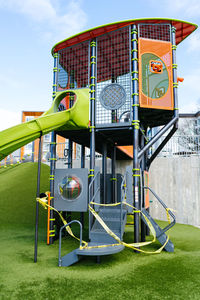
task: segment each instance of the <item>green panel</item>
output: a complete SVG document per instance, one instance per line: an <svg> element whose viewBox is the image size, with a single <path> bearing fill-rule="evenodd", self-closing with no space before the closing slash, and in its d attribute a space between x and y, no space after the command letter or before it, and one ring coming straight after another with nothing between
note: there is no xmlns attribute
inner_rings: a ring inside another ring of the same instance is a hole
<svg viewBox="0 0 200 300"><path fill-rule="evenodd" d="M167 67L161 59L157 56L151 53L146 53L141 56L142 73L142 91L144 95L153 99L158 99L164 96L166 93L168 89L169 85L169 78L168 74ZM162 73L154 73L150 71L150 62L152 61L156 61L161 62L162 66L163 64L163 69Z"/></svg>

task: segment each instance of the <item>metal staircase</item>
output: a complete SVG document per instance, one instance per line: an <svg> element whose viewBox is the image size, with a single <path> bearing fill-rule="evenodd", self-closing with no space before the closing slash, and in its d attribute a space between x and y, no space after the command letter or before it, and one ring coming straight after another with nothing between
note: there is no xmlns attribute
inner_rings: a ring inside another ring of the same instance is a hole
<svg viewBox="0 0 200 300"><path fill-rule="evenodd" d="M80 247L69 253L62 257L61 254L61 249L62 231L67 225L63 226L60 230L59 245L59 266L69 266L79 261L82 256L98 256L96 257L118 253L124 249L124 245L116 245L118 242L112 237L108 234L102 226L93 215L89 212L89 236L90 242L88 243L88 247L84 248ZM114 233L122 240L126 223L127 211L123 206L122 201L120 205L114 206L113 207L107 206L100 206L96 204L92 204L94 200L96 203L100 203L100 172L97 172L91 181L89 185L89 202L90 204L109 228ZM80 246L82 245L82 225L79 221L75 220L67 224L69 225L76 221L80 226ZM94 190L92 194L92 189Z"/></svg>
<svg viewBox="0 0 200 300"><path fill-rule="evenodd" d="M124 228L125 228L127 211L124 209L118 208L118 206L114 207L101 207L99 211L99 215L101 218L109 228L112 231L121 239L123 238ZM116 240L108 234L105 230L97 220L95 220L91 230L90 233L90 238L91 242L94 242L99 243L101 240L101 243L108 244L112 244L116 243Z"/></svg>
<svg viewBox="0 0 200 300"><path fill-rule="evenodd" d="M109 235L96 218L92 214L89 210L89 237L90 241L87 247L82 247L82 224L76 220L72 221L60 229L59 244L59 266L69 266L79 261L84 256L96 256L98 257L106 255L114 254L123 250L125 245L116 245L118 242L113 237ZM124 176L121 186L121 203L115 206L101 206L100 203L100 182L96 182L100 179L100 172L98 171L90 182L89 189L89 204L98 214L103 221L114 234L122 240L125 228L128 210L129 210L125 203L129 203L129 205L133 198L130 192L128 181L126 181L127 176ZM61 250L62 230L67 226L75 222L78 223L80 227L80 247L62 257L61 254ZM169 210L167 211L172 218L174 220L163 229L158 225L145 208L141 208L141 213L142 211L141 217L144 222L148 226L146 218L150 221L155 230L157 239L164 247L167 252L174 252L174 246L165 233L168 230L175 224L175 215ZM148 189L165 209L168 209L164 203L150 187L143 187L144 189ZM127 188L129 188L129 193L127 189Z"/></svg>

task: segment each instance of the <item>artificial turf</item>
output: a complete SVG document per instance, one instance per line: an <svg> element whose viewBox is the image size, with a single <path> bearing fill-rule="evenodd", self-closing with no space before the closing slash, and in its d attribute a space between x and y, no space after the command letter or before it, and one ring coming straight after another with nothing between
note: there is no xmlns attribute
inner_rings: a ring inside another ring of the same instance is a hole
<svg viewBox="0 0 200 300"><path fill-rule="evenodd" d="M177 224L170 232L170 237L175 245L175 253L169 253L163 252L157 255L151 255L137 254L128 248L117 254L103 257L100 264L96 263L94 258L87 257L69 268L58 268L58 241L50 246L46 246L46 223L45 219L46 211L40 207L40 222L38 256L38 262L33 264L34 242L35 201L37 170L37 164L26 163L0 173L0 261L0 299L200 299L200 230L191 226ZM49 189L49 169L47 165L42 165L41 193ZM78 247L78 242L67 236L63 241L63 255ZM130 226L125 234L125 241L131 241L133 234ZM149 250L157 249L160 245L156 243L148 247ZM164 226L164 222L159 223Z"/></svg>

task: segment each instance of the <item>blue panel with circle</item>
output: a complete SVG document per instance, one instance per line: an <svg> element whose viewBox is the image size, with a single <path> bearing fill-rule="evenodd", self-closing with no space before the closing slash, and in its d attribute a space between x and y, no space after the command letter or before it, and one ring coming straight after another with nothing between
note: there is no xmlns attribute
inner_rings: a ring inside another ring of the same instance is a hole
<svg viewBox="0 0 200 300"><path fill-rule="evenodd" d="M88 207L88 169L55 169L55 178L54 191L55 195L54 200L54 206L57 210L62 211L73 211L82 212L87 211Z"/></svg>

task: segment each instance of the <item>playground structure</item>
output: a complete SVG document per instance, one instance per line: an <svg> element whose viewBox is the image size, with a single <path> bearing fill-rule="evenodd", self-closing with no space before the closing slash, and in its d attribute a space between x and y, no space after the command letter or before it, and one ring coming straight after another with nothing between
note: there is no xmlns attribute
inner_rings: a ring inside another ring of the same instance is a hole
<svg viewBox="0 0 200 300"><path fill-rule="evenodd" d="M76 35L55 45L51 51L54 58L53 79L53 103L51 108L39 118L3 131L0 135L0 160L16 149L39 137L47 133L52 131L50 177L50 190L48 212L48 244L53 244L55 236L56 215L55 210L64 218L72 212L81 212L81 221L72 220L60 228L59 235L59 266L68 266L76 262L83 256L99 256L117 253L124 249L123 236L126 222L127 214L134 214L134 249L140 251L140 246L145 244L145 238L149 233L148 227L153 228L156 237L166 251L173 252L174 246L165 233L175 224L175 216L148 185L148 171L152 162L178 128L178 101L177 94L178 82L183 80L177 78L176 49L177 45L197 28L196 24L170 19L140 19L114 23L95 28ZM69 225L76 222L80 227L80 247L62 257L61 250L62 230L66 228L69 233ZM149 192L155 197L172 218L172 222L162 230L149 214ZM69 139L68 160L68 167L64 169L56 169L56 138L57 134ZM133 166L126 169L123 174L116 174L115 166L117 159L128 159L125 151L130 144L133 149ZM72 163L72 148L73 142L82 145L81 158L81 168L74 169ZM84 222L83 213L89 211L89 242L86 247L82 246L82 226ZM90 147L90 169L85 168L84 159L85 147ZM39 146L37 198L40 196L40 179L41 147ZM148 151L167 131L167 135L155 151L149 156ZM36 213L35 260L37 262L38 204L37 201ZM95 152L102 153L102 172L95 164ZM152 127L163 126L158 133L149 140L148 132ZM107 156L112 160L111 173L107 169Z"/></svg>

